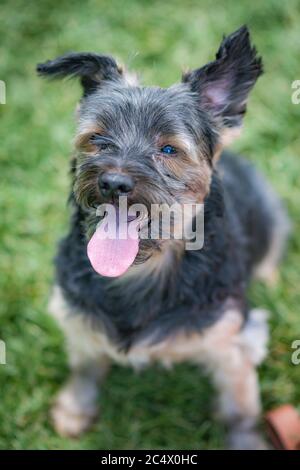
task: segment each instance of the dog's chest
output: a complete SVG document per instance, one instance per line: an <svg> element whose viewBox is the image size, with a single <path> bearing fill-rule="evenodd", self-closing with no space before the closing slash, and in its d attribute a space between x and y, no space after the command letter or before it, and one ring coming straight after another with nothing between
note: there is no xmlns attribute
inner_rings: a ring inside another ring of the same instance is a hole
<svg viewBox="0 0 300 470"><path fill-rule="evenodd" d="M105 355L120 365L126 365L131 366L136 369L141 369L153 363L160 363L166 367L171 367L173 364L187 361L195 363L207 363L213 352L223 348L226 349L226 345L241 327L241 316L235 311L230 311L218 322L213 326L200 333L196 332L192 333L177 333L160 342L155 344L151 344L151 338L137 344L130 348L128 352L124 352L114 345L106 335L100 332L93 331L84 323L80 317L76 318L77 326L73 325L77 331L73 333L78 342L77 347L78 353L95 358ZM75 319L71 319L72 323Z"/></svg>
<svg viewBox="0 0 300 470"><path fill-rule="evenodd" d="M93 329L84 315L74 314L65 300L58 286L54 290L50 305L50 311L58 321L66 334L68 344L73 356L72 362L79 363L83 358L93 360L105 355L120 364L133 366L135 368L141 368L153 362L159 362L166 366L183 361L205 362L212 352L224 347L239 330L242 323L242 317L236 309L230 309L213 325L201 332L186 333L182 332L175 333L158 343L152 344L153 338L149 337L131 347L128 352L121 351L102 331Z"/></svg>
<svg viewBox="0 0 300 470"><path fill-rule="evenodd" d="M137 344L132 347L126 352L121 351L105 336L101 334L94 334L95 347L105 353L112 359L120 364L133 366L136 369L140 369L152 363L157 362L162 363L165 367L169 367L174 363L196 359L203 355L206 344L205 335L195 334L188 335L184 334L178 334L156 344L151 344L151 339L145 341Z"/></svg>

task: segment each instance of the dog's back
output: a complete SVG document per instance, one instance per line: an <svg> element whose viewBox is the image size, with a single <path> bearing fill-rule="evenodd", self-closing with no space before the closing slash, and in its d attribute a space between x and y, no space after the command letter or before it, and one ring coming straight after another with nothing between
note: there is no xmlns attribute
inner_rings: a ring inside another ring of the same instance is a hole
<svg viewBox="0 0 300 470"><path fill-rule="evenodd" d="M223 185L226 203L238 216L247 245L249 269L258 277L270 282L275 281L276 270L285 248L290 229L290 222L285 209L279 197L268 182L252 163L242 157L224 151L217 166Z"/></svg>

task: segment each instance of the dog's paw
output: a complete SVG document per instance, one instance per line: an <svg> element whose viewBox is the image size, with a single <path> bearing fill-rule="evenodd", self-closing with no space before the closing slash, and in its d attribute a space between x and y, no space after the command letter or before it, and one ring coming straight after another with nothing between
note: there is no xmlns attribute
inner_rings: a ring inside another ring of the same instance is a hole
<svg viewBox="0 0 300 470"><path fill-rule="evenodd" d="M78 401L78 398L71 387L65 387L58 396L51 410L51 417L54 428L58 434L64 437L68 437L75 438L88 431L95 421L99 413L98 405L90 403L89 404Z"/></svg>
<svg viewBox="0 0 300 470"><path fill-rule="evenodd" d="M227 440L227 448L231 450L266 450L270 449L270 448L262 436L258 431L252 430L243 430L237 429L239 430L232 430L229 434Z"/></svg>

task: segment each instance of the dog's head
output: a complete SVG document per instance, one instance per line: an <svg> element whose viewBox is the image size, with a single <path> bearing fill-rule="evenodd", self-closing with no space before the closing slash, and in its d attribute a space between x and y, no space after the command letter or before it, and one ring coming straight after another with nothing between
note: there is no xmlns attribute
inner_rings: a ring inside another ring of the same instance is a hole
<svg viewBox="0 0 300 470"><path fill-rule="evenodd" d="M248 94L262 70L261 60L257 57L255 48L251 46L247 27L242 27L222 41L215 60L196 70L183 74L182 82L166 89L155 87L145 87L133 82L111 57L88 53L72 53L37 66L39 75L57 78L71 76L80 78L84 91L78 111L78 130L76 140L76 163L74 183L74 195L77 202L87 214L87 236L95 232L98 219L94 214L98 205L111 203L117 208L120 196L126 196L128 205L141 204L148 210L147 224L151 223L151 207L156 204L187 204L202 203L209 191L213 165L225 143L238 132L241 126ZM161 246L162 241L142 239L135 253L132 252L131 261L142 262ZM118 243L105 245L106 253L114 247L117 257L126 258L133 248L123 240L124 244ZM105 259L98 254L101 263ZM104 251L99 245L98 252ZM122 273L116 269L116 275Z"/></svg>

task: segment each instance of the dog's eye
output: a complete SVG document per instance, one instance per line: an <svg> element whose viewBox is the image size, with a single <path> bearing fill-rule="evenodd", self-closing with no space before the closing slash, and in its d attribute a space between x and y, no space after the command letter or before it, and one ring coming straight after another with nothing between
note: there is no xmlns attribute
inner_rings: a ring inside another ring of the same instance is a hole
<svg viewBox="0 0 300 470"><path fill-rule="evenodd" d="M103 143L98 145L101 150L104 150L106 149L111 145L107 143Z"/></svg>
<svg viewBox="0 0 300 470"><path fill-rule="evenodd" d="M90 137L90 141L92 144L97 146L100 150L104 150L108 148L113 145L111 141L106 137L99 134L95 134Z"/></svg>
<svg viewBox="0 0 300 470"><path fill-rule="evenodd" d="M176 148L170 145L166 145L160 149L161 153L169 155L174 154L176 154L177 153Z"/></svg>

